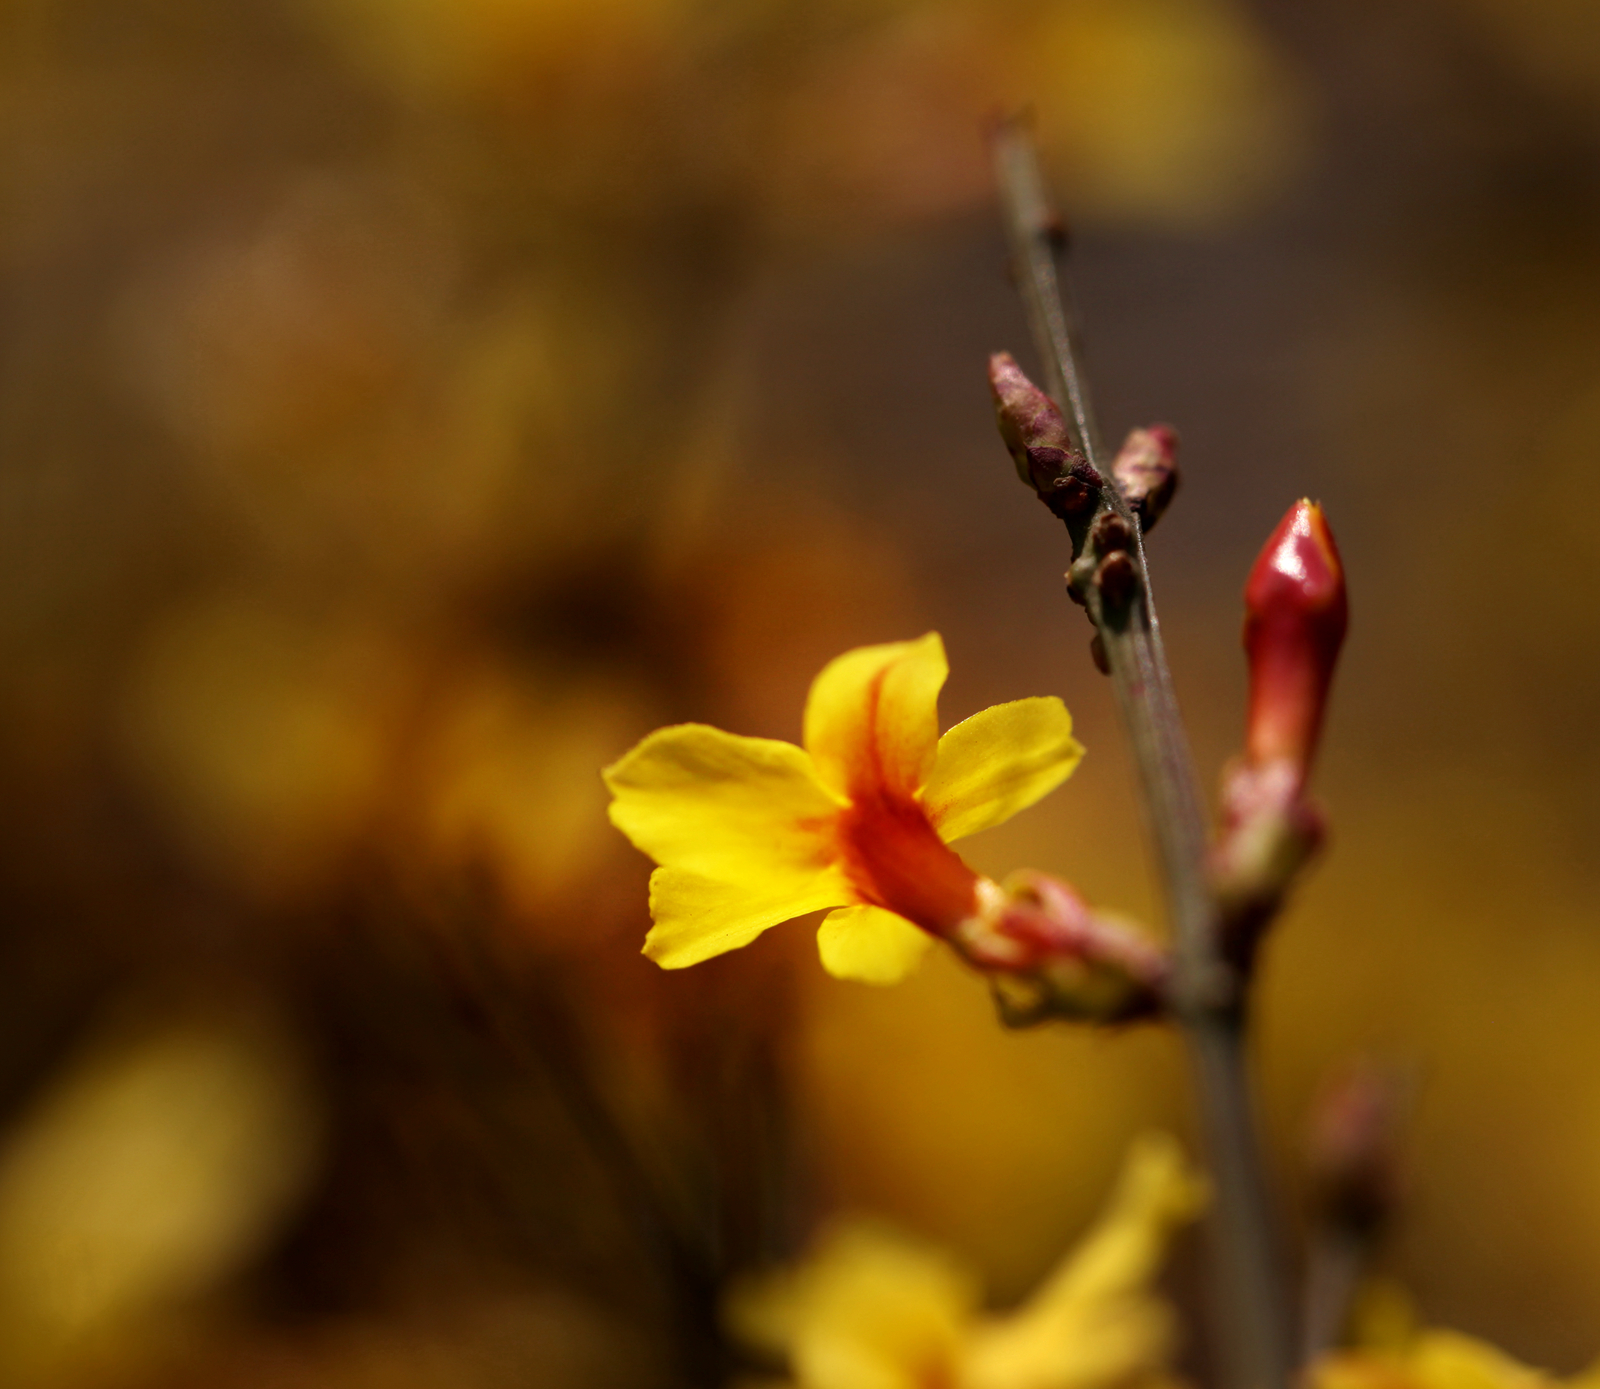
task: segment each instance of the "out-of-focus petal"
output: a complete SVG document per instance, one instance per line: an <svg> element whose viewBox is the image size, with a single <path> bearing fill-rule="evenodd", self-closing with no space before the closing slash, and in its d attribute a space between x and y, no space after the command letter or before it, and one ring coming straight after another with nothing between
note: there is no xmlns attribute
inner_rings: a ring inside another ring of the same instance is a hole
<svg viewBox="0 0 1600 1389"><path fill-rule="evenodd" d="M1310 1382L1317 1389L1553 1389L1559 1382L1552 1376L1523 1364L1486 1342L1453 1331L1431 1330L1419 1333L1409 1348L1400 1352L1346 1351L1326 1357L1311 1370ZM1568 1384L1581 1386L1587 1377L1582 1375Z"/></svg>
<svg viewBox="0 0 1600 1389"><path fill-rule="evenodd" d="M661 866L747 888L755 895L804 894L833 853L826 833L840 806L817 780L811 759L798 747L779 741L737 736L706 725L688 724L656 730L602 774L614 798L609 810L612 823Z"/></svg>
<svg viewBox="0 0 1600 1389"><path fill-rule="evenodd" d="M1153 1135L1141 1139L1129 1154L1118 1188L1101 1220L1017 1315L990 1325L973 1337L962 1383L969 1389L1108 1389L1160 1372L1170 1356L1174 1330L1171 1309L1150 1289L1173 1231L1199 1213L1206 1191L1170 1137Z"/></svg>
<svg viewBox="0 0 1600 1389"><path fill-rule="evenodd" d="M1074 771L1085 751L1072 735L1072 719L1061 699L1036 696L988 708L951 728L938 742L936 762L921 796L930 819L946 842L998 825L1052 791Z"/></svg>
<svg viewBox="0 0 1600 1389"><path fill-rule="evenodd" d="M821 924L818 935L819 952L824 967L833 977L883 985L898 983L915 970L932 942L930 935L894 913L872 906L850 906L833 911Z"/></svg>
<svg viewBox="0 0 1600 1389"><path fill-rule="evenodd" d="M818 870L809 880L793 879L763 887L715 880L671 866L657 869L651 876L650 911L654 924L645 941L644 954L665 969L683 968L748 944L769 927L810 912L838 905L849 897L849 889L835 869Z"/></svg>
<svg viewBox="0 0 1600 1389"><path fill-rule="evenodd" d="M835 1228L801 1268L736 1285L725 1305L729 1324L741 1340L787 1357L798 1389L918 1389L932 1382L951 1383L961 1337L978 1303L978 1287L971 1276L950 1258L879 1225L863 1223Z"/></svg>
<svg viewBox="0 0 1600 1389"><path fill-rule="evenodd" d="M841 794L852 795L880 789L896 795L914 796L933 770L938 742L937 697L949 671L941 637L935 632L913 641L858 648L830 661L812 684L805 711L804 742L824 783Z"/></svg>
<svg viewBox="0 0 1600 1389"><path fill-rule="evenodd" d="M1307 1382L1311 1389L1557 1389L1595 1389L1600 1383L1600 1363L1565 1381L1515 1360L1488 1342L1451 1330L1422 1327L1409 1294L1401 1285L1384 1278L1373 1278L1361 1288L1352 1313L1352 1348L1330 1352L1309 1368Z"/></svg>
<svg viewBox="0 0 1600 1389"><path fill-rule="evenodd" d="M0 1167L0 1382L12 1387L105 1384L107 1368L153 1382L167 1378L145 1361L161 1354L162 1332L178 1325L251 1263L289 1215L315 1173L318 1119L293 1038L270 1016L236 1000L217 1014L162 1020L118 1019L87 1052L55 1078L32 1108L7 1132Z"/></svg>

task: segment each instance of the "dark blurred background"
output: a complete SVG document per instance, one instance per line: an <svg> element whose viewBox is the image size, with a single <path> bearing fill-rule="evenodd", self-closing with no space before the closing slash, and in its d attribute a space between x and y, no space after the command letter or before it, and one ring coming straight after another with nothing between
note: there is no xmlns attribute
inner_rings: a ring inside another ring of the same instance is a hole
<svg viewBox="0 0 1600 1389"><path fill-rule="evenodd" d="M0 1383L31 1388L453 1389L714 1383L716 1288L731 1271L792 1253L828 1211L878 1211L974 1260L1001 1302L1022 1294L1084 1225L1133 1131L1190 1124L1180 1056L1162 1032L1002 1034L981 984L942 958L887 992L824 979L805 924L688 973L663 975L641 958L647 865L606 823L598 769L651 727L688 718L794 739L810 675L847 646L942 630L953 661L944 720L1023 694L1065 696L1091 755L1063 792L967 849L977 867L1061 872L1106 906L1157 913L1119 729L1060 580L1065 538L1015 477L995 434L982 370L989 350L1025 350L979 132L994 112L1027 99L1073 230L1092 370L1108 432L1166 419L1183 435L1186 486L1153 542L1154 580L1203 774L1212 782L1240 726L1239 589L1256 547L1296 496L1323 499L1346 556L1355 616L1320 779L1336 840L1266 955L1259 1055L1275 1165L1292 1200L1307 1109L1328 1070L1359 1054L1396 1060L1418 1077L1405 1211L1385 1259L1428 1313L1563 1372L1600 1351L1600 529L1600 9L1578 0L7 0L0 4L0 1114Z"/></svg>

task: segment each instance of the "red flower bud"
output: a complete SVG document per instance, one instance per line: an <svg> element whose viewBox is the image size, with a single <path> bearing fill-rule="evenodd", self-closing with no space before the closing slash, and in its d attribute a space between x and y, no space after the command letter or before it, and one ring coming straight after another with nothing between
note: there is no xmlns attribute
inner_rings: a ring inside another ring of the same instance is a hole
<svg viewBox="0 0 1600 1389"><path fill-rule="evenodd" d="M1259 765L1281 760L1292 764L1303 781L1314 757L1337 658L1347 630L1348 612L1344 575L1337 549L1320 507L1304 499L1291 507L1259 555L1245 587L1246 616L1244 638L1250 669L1250 699L1246 746L1247 761Z"/></svg>

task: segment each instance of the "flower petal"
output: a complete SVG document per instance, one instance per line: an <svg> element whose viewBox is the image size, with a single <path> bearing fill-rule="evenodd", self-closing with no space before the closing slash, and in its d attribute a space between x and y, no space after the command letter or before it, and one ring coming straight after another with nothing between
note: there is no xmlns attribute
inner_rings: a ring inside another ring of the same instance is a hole
<svg viewBox="0 0 1600 1389"><path fill-rule="evenodd" d="M748 888L756 894L804 889L834 854L827 831L840 807L818 780L811 759L800 749L785 742L736 736L706 725L688 724L656 730L602 774L614 797L609 813L613 824L660 865Z"/></svg>
<svg viewBox="0 0 1600 1389"><path fill-rule="evenodd" d="M1152 1131L1139 1137L1130 1148L1112 1198L1100 1220L1058 1270L1032 1298L1026 1310L1041 1313L1075 1303L1085 1303L1141 1292L1153 1283L1173 1233L1201 1213L1210 1195L1204 1179L1192 1168L1176 1141L1166 1134Z"/></svg>
<svg viewBox="0 0 1600 1389"><path fill-rule="evenodd" d="M992 1323L972 1339L963 1382L972 1389L1072 1389L1076 1386L1136 1383L1159 1374L1167 1365L1175 1332L1173 1313L1153 1286L1174 1231L1195 1217L1206 1201L1207 1189L1170 1137L1154 1133L1138 1140L1129 1154L1115 1194L1097 1224L1027 1303L1009 1318Z"/></svg>
<svg viewBox="0 0 1600 1389"><path fill-rule="evenodd" d="M735 1282L724 1305L724 1316L739 1340L788 1360L799 1389L910 1389L917 1384L952 1383L962 1341L981 1300L977 1278L947 1255L872 1222L833 1227L801 1266Z"/></svg>
<svg viewBox="0 0 1600 1389"><path fill-rule="evenodd" d="M884 789L894 794L915 795L933 768L938 740L937 696L949 672L941 637L935 632L913 641L858 648L830 661L812 684L805 712L803 740L825 785L850 796L866 789Z"/></svg>
<svg viewBox="0 0 1600 1389"><path fill-rule="evenodd" d="M720 881L672 867L662 867L651 874L650 909L654 924L645 941L643 953L664 969L683 968L750 943L766 929L794 917L836 905L850 894L841 877L832 869L816 873L808 884L771 885L765 891Z"/></svg>
<svg viewBox="0 0 1600 1389"><path fill-rule="evenodd" d="M1520 1363L1488 1343L1447 1329L1415 1332L1410 1343L1401 1346L1365 1347L1333 1351L1309 1367L1305 1382L1316 1389L1447 1389L1557 1389L1585 1389L1595 1383L1597 1369L1593 1365L1573 1378L1559 1381L1547 1374Z"/></svg>
<svg viewBox="0 0 1600 1389"><path fill-rule="evenodd" d="M1034 697L991 707L954 726L938 741L936 762L921 796L933 825L946 842L998 825L1052 791L1073 772L1085 751L1072 735L1072 718L1060 699L1052 697Z"/></svg>
<svg viewBox="0 0 1600 1389"><path fill-rule="evenodd" d="M916 968L933 939L928 934L896 914L874 906L857 905L832 911L820 925L818 936L819 953L824 967L833 977L867 983L886 985L900 982Z"/></svg>

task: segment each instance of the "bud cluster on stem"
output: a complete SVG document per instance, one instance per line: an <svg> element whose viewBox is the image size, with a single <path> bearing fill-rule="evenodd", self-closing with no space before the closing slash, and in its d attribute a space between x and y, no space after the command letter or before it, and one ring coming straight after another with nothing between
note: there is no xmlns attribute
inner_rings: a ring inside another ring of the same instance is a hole
<svg viewBox="0 0 1600 1389"><path fill-rule="evenodd" d="M1244 753L1224 773L1220 834L1210 850L1209 865L1219 951L1247 978L1259 938L1295 878L1326 835L1323 818L1306 789L1349 616L1343 569L1333 537L1319 505L1303 499L1290 508L1260 553L1246 584L1244 642L1249 662L1250 692ZM1075 554L1067 576L1069 596L1087 610L1096 631L1090 648L1097 666L1108 674L1107 635L1129 628L1133 606L1144 592L1140 532L1159 518L1177 487L1176 432L1162 425L1130 431L1107 480L1073 444L1066 419L1049 396L1032 383L1008 353L990 358L989 377L1000 431L1022 478L1069 529Z"/></svg>
<svg viewBox="0 0 1600 1389"><path fill-rule="evenodd" d="M1086 610L1095 629L1090 652L1101 673L1111 673L1104 644L1106 627L1124 631L1138 624L1134 611L1145 589L1139 533L1164 511L1178 484L1175 431L1164 425L1132 430L1107 479L1072 442L1066 419L1051 398L1027 378L1010 354L1002 352L990 356L989 377L999 428L1021 478L1068 528L1075 558L1067 574L1068 596Z"/></svg>

